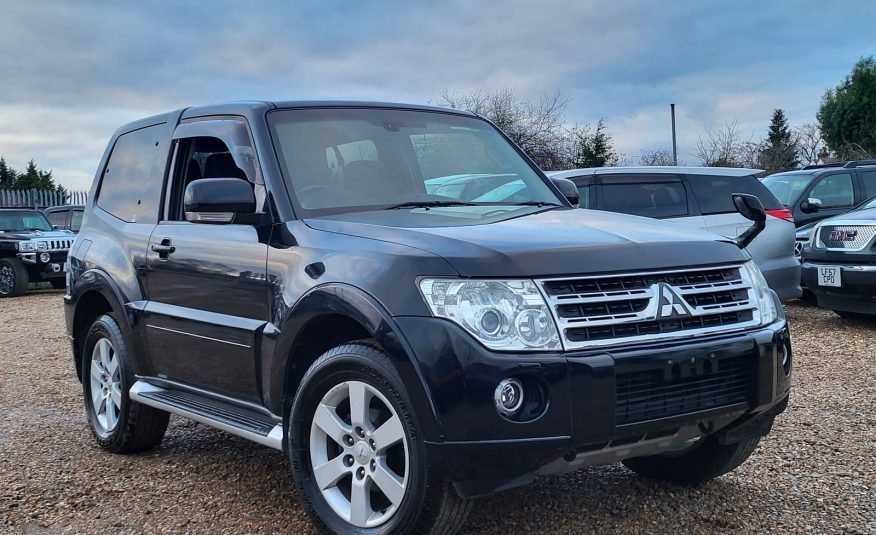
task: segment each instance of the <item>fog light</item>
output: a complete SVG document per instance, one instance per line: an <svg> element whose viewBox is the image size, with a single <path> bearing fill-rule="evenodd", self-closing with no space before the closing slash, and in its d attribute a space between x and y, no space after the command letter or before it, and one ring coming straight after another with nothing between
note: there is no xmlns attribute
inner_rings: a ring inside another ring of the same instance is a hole
<svg viewBox="0 0 876 535"><path fill-rule="evenodd" d="M497 410L501 415L510 416L516 413L521 407L523 403L523 386L521 382L516 379L510 378L502 380L497 386L494 395L494 402Z"/></svg>
<svg viewBox="0 0 876 535"><path fill-rule="evenodd" d="M40 261L43 263L47 263L49 262L51 257L50 256L48 253L41 253L39 257Z"/></svg>

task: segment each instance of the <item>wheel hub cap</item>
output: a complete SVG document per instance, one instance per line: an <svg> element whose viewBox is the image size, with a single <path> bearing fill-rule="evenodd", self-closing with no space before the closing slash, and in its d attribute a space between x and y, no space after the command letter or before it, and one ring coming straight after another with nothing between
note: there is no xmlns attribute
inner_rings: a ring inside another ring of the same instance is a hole
<svg viewBox="0 0 876 535"><path fill-rule="evenodd" d="M107 338L101 338L96 343L93 349L91 359L90 386L90 400L97 431L102 434L108 434L112 432L118 423L122 399L119 362L112 343Z"/></svg>
<svg viewBox="0 0 876 535"><path fill-rule="evenodd" d="M409 470L409 445L402 420L385 396L369 384L357 381L349 381L340 384L328 391L316 408L310 431L310 459L314 480L324 499L337 515L355 527L371 528L384 524L396 513L406 494Z"/></svg>

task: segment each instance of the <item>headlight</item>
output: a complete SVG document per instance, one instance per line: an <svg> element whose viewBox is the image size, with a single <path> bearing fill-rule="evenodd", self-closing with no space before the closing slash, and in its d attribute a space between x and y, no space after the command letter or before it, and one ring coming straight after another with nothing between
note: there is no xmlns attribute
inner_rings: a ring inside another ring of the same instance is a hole
<svg viewBox="0 0 876 535"><path fill-rule="evenodd" d="M18 250L22 252L31 252L35 250L35 243L31 241L23 241L17 243Z"/></svg>
<svg viewBox="0 0 876 535"><path fill-rule="evenodd" d="M44 251L48 250L48 243L44 241L40 241L36 242L36 249L39 251Z"/></svg>
<svg viewBox="0 0 876 535"><path fill-rule="evenodd" d="M760 312L761 324L764 325L771 323L777 319L777 312L771 291L760 269L753 261L748 261L743 266L747 271L750 280L757 300L758 307Z"/></svg>
<svg viewBox="0 0 876 535"><path fill-rule="evenodd" d="M433 314L453 321L469 332L488 348L498 350L529 351L555 350L561 348L558 332L548 307L536 286L531 280L469 280L447 279L424 279L420 281L420 289Z"/></svg>

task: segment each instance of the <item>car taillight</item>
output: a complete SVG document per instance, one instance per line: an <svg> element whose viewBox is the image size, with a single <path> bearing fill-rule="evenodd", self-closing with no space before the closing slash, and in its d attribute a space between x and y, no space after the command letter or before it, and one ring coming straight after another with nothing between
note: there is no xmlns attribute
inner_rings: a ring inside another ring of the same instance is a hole
<svg viewBox="0 0 876 535"><path fill-rule="evenodd" d="M772 216L780 219L788 221L793 223L794 221L793 216L791 211L787 209L777 209L773 210L767 210L765 211L768 216Z"/></svg>

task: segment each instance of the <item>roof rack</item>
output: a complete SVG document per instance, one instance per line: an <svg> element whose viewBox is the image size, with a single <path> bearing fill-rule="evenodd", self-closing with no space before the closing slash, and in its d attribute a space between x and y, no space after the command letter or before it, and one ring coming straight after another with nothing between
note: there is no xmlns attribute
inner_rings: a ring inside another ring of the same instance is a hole
<svg viewBox="0 0 876 535"><path fill-rule="evenodd" d="M876 166L876 160L852 160L848 161L841 161L823 164L808 165L802 168L805 170L828 168L835 168L839 167L846 168L854 168L864 166Z"/></svg>

